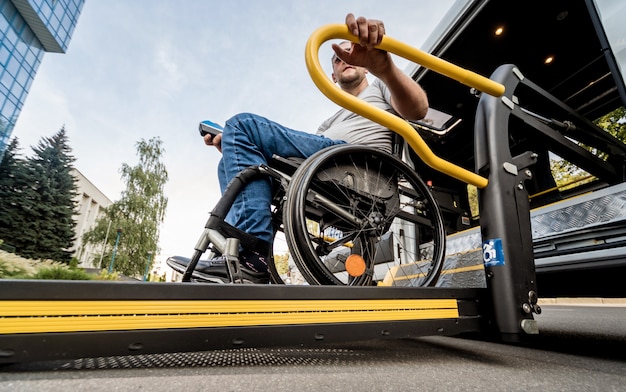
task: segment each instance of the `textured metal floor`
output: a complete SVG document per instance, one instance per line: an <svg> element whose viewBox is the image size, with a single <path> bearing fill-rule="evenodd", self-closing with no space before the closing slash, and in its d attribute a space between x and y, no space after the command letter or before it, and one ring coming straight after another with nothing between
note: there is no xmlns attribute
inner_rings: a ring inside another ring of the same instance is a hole
<svg viewBox="0 0 626 392"><path fill-rule="evenodd" d="M264 366L331 366L351 364L364 364L379 361L384 358L393 361L402 361L406 359L415 359L414 355L406 353L416 349L421 343L414 339L402 340L395 340L356 342L344 344L341 348L326 346L311 348L294 347L280 348L250 348L226 350L138 355L85 358L73 360L65 360L47 361L7 365L3 367L3 371L17 372L28 371L55 371L123 369L186 368Z"/></svg>
<svg viewBox="0 0 626 392"><path fill-rule="evenodd" d="M66 363L65 367L79 370L86 369L150 368L171 367L228 367L232 366L287 365L333 364L346 357L356 357L365 355L351 350L341 349L250 349L227 350L204 352L159 354L94 358L81 359Z"/></svg>

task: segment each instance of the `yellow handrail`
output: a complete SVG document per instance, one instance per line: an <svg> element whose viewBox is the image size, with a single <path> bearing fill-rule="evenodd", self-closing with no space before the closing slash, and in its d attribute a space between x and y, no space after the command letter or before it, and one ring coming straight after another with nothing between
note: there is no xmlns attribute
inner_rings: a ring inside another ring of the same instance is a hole
<svg viewBox="0 0 626 392"><path fill-rule="evenodd" d="M401 135L424 162L431 167L455 178L480 188L486 187L488 183L487 179L463 168L440 158L434 154L418 133L409 123L395 115L373 106L354 96L339 89L324 73L319 61L319 49L324 42L331 39L343 39L358 43L358 38L351 33L345 24L331 24L320 28L311 35L306 45L305 56L307 68L312 79L321 92L334 102L347 109L382 125ZM485 93L495 96L501 96L504 92L503 85L470 71L462 68L405 44L388 36L384 36L381 43L377 47L400 56Z"/></svg>

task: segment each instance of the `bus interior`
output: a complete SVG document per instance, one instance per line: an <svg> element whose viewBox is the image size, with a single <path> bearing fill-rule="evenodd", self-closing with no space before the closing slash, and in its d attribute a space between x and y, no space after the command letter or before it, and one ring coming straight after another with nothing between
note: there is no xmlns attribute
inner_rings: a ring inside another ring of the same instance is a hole
<svg viewBox="0 0 626 392"><path fill-rule="evenodd" d="M618 279L626 269L626 144L595 124L598 119L626 106L626 91L623 75L626 65L626 30L622 22L626 16L626 4L604 0L560 0L546 1L458 0L422 48L435 56L488 77L502 64L513 64L524 83L514 92L519 115L511 115L509 122L509 147L513 156L532 150L539 157L532 169L532 177L526 184L530 198L536 271L541 295L621 296L626 294ZM408 72L428 93L431 110L425 119L413 125L435 154L469 170L480 170L476 165L475 125L479 93L446 77L416 65ZM410 160L424 179L429 182L440 203L449 235L478 235L480 214L472 200L472 189L465 184L431 169L413 155ZM582 177L581 181L558 185L551 163L564 161Z"/></svg>

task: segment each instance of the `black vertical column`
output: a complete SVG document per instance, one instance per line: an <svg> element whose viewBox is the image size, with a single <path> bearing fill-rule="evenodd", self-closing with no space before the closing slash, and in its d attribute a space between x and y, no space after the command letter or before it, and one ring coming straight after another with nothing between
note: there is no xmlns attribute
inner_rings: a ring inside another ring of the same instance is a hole
<svg viewBox="0 0 626 392"><path fill-rule="evenodd" d="M483 259L487 280L487 286L491 293L493 304L493 318L495 326L505 340L518 340L522 335L538 333L537 326L532 314L541 311L537 304L535 271L530 216L530 205L524 181L533 177L529 168L537 159L537 155L531 151L512 157L509 146L509 117L517 101L514 95L515 90L523 76L511 65L503 65L494 72L491 79L505 85L505 94L501 97L494 97L483 94L480 99L477 111L475 126L475 142L476 168L478 173L488 178L489 182L487 187L479 191L480 224L483 243Z"/></svg>

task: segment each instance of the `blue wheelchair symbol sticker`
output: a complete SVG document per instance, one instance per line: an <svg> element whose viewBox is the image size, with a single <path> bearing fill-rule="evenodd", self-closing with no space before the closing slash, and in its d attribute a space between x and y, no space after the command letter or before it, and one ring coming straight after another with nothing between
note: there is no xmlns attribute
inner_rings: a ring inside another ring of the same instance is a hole
<svg viewBox="0 0 626 392"><path fill-rule="evenodd" d="M505 264L504 255L502 244L502 239L498 238L483 241L483 258L484 266L487 267L501 266Z"/></svg>

